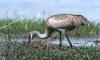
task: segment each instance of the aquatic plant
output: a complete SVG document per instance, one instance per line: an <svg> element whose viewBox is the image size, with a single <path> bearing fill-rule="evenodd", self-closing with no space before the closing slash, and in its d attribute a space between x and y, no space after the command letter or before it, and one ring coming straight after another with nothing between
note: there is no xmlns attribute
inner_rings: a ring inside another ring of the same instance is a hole
<svg viewBox="0 0 100 60"><path fill-rule="evenodd" d="M37 47L37 48L32 46L35 44L33 42L30 47L26 48L25 43L21 44L23 43L13 42L11 42L8 48L8 46L4 46L6 47L1 49L3 50L1 51L0 52L2 52L0 55L1 59L0 60L2 60L4 58L10 60L100 60L100 48L94 47L92 46L88 47L84 46L78 47L70 48L63 46L62 47L60 50L59 47L55 45L49 45L48 49L47 47L43 48Z"/></svg>

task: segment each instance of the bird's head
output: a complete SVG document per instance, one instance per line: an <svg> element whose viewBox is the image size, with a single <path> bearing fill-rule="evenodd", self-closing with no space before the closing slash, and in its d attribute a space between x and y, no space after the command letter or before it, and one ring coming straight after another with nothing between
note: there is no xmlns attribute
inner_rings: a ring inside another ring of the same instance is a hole
<svg viewBox="0 0 100 60"><path fill-rule="evenodd" d="M30 43L33 38L37 37L37 32L33 31L31 32L29 32L27 37L28 39L27 47L28 47Z"/></svg>
<svg viewBox="0 0 100 60"><path fill-rule="evenodd" d="M34 32L30 32L28 35L28 39L31 40L34 38L37 38L38 36L36 31L32 31Z"/></svg>

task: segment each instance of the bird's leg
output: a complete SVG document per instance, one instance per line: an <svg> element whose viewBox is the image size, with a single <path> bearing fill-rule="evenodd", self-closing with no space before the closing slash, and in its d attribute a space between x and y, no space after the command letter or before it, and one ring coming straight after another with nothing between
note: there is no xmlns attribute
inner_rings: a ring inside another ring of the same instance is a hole
<svg viewBox="0 0 100 60"><path fill-rule="evenodd" d="M71 48L73 47L71 42L68 37L67 33L65 33L66 35L66 37L69 43Z"/></svg>
<svg viewBox="0 0 100 60"><path fill-rule="evenodd" d="M63 33L59 32L60 36L60 40L59 47L60 49L62 45L62 34Z"/></svg>

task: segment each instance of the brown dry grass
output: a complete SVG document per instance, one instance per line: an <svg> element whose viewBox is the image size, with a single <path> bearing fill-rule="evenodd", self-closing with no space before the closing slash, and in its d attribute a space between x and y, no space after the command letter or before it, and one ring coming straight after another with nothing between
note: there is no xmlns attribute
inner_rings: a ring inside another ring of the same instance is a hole
<svg viewBox="0 0 100 60"><path fill-rule="evenodd" d="M32 42L31 42L30 46L32 46L34 48L41 48L39 49L43 48L44 49L49 47L50 46L48 42L49 41L45 39L45 40L40 39L42 40L38 39L40 40L35 40Z"/></svg>

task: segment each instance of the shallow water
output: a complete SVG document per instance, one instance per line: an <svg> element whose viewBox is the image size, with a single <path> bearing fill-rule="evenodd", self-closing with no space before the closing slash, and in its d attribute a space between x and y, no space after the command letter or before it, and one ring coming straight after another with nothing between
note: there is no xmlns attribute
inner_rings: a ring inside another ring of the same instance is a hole
<svg viewBox="0 0 100 60"><path fill-rule="evenodd" d="M72 42L73 46L93 46L100 47L100 37L96 38L98 37L94 38L96 37L83 38L77 37L78 38L73 37L69 37L70 41ZM59 45L59 39L58 38L56 39L52 39L48 41L50 44L54 44ZM62 39L62 44L64 45L68 45L69 47L69 44L66 38ZM27 39L12 39L15 41L17 40L18 42L27 41ZM36 40L37 40L37 39L36 38Z"/></svg>
<svg viewBox="0 0 100 60"><path fill-rule="evenodd" d="M70 40L74 46L93 46L100 47L100 37L98 38L91 38L93 37L89 38L91 37L87 38L77 38L73 37L75 38L71 37L70 36ZM60 45L59 44L59 39L56 39L49 42L52 44ZM69 44L66 38L65 37L62 41L62 45L68 45L69 47Z"/></svg>
<svg viewBox="0 0 100 60"><path fill-rule="evenodd" d="M78 46L96 46L96 47L100 47L100 35L97 36L94 36L94 37L69 37L70 41L72 42L73 46L77 46L78 47ZM23 41L27 41L27 39L26 38L23 38L23 37L20 36L20 37L17 37L17 38L11 38L11 41L16 41L16 42L23 42ZM57 39L48 39L48 41L51 44L59 45L59 39L58 38ZM62 40L62 45L68 45L69 46L69 44L66 38L65 38ZM8 38L2 38L0 37L0 41L5 41L6 40L7 41ZM34 40L37 40L37 39L34 39ZM20 38L20 37L22 37Z"/></svg>

